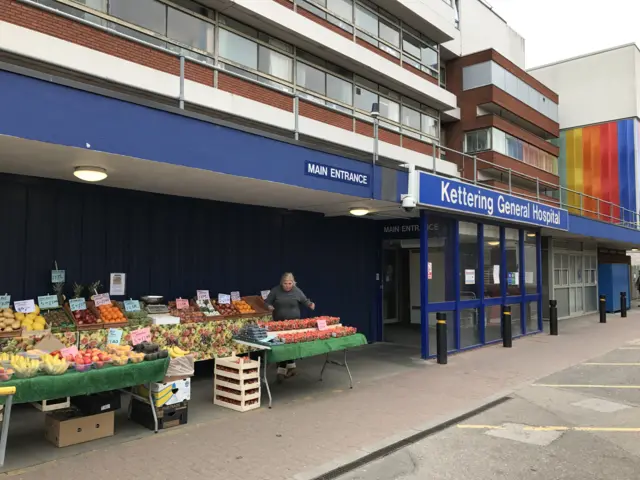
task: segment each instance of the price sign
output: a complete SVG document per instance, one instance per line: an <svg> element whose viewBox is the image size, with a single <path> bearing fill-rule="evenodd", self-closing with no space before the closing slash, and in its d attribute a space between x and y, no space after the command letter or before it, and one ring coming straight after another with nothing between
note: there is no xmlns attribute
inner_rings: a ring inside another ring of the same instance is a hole
<svg viewBox="0 0 640 480"><path fill-rule="evenodd" d="M79 352L77 347L75 346L70 346L72 347L65 348L60 350L60 353L64 359L68 355L74 356L78 354Z"/></svg>
<svg viewBox="0 0 640 480"><path fill-rule="evenodd" d="M261 296L263 300L266 300L270 292L270 290L264 290L262 291L261 292Z"/></svg>
<svg viewBox="0 0 640 480"><path fill-rule="evenodd" d="M66 274L65 270L52 270L51 273L51 282L54 283L63 283L65 282Z"/></svg>
<svg viewBox="0 0 640 480"><path fill-rule="evenodd" d="M104 305L111 305L111 302L110 297L108 293L106 293L102 294L94 295L93 298L96 307L98 307Z"/></svg>
<svg viewBox="0 0 640 480"><path fill-rule="evenodd" d="M31 313L35 311L35 303L33 299L28 300L18 301L14 302L15 311L21 313Z"/></svg>
<svg viewBox="0 0 640 480"><path fill-rule="evenodd" d="M108 332L107 343L110 344L115 344L119 345L123 334L123 330L121 329L114 328L110 328Z"/></svg>
<svg viewBox="0 0 640 480"><path fill-rule="evenodd" d="M70 299L69 302L69 306L71 311L73 312L77 311L86 310L87 308L86 303L84 298L77 298L75 299Z"/></svg>
<svg viewBox="0 0 640 480"><path fill-rule="evenodd" d="M146 327L138 330L131 331L130 335L132 344L135 345L139 344L143 342L149 342L151 339L150 327Z"/></svg>
<svg viewBox="0 0 640 480"><path fill-rule="evenodd" d="M321 319L317 320L317 326L319 331L322 331L327 330L327 321L324 319Z"/></svg>
<svg viewBox="0 0 640 480"><path fill-rule="evenodd" d="M221 304L229 304L231 303L231 299L230 295L226 294L218 294L218 303Z"/></svg>
<svg viewBox="0 0 640 480"><path fill-rule="evenodd" d="M231 291L230 297L232 301L237 301L241 299L240 292L236 291L232 292Z"/></svg>
<svg viewBox="0 0 640 480"><path fill-rule="evenodd" d="M48 295L44 296L38 296L38 304L41 309L46 309L59 308L58 299L57 295Z"/></svg>
<svg viewBox="0 0 640 480"><path fill-rule="evenodd" d="M201 300L203 301L210 300L210 295L208 290L197 290L197 300Z"/></svg>
<svg viewBox="0 0 640 480"><path fill-rule="evenodd" d="M185 299L180 298L176 299L176 308L179 309L188 309L189 307L189 301L186 299Z"/></svg>
<svg viewBox="0 0 640 480"><path fill-rule="evenodd" d="M10 303L11 297L10 295L0 295L0 308L4 308L2 309L8 308L10 307Z"/></svg>
<svg viewBox="0 0 640 480"><path fill-rule="evenodd" d="M140 302L137 300L126 300L122 303L124 304L124 308L126 312L133 312L140 311L141 307L140 306Z"/></svg>

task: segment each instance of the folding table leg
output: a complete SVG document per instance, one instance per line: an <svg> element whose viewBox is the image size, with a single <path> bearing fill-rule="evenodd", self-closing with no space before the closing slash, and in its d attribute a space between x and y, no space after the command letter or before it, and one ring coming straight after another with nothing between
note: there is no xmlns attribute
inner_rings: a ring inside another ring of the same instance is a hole
<svg viewBox="0 0 640 480"><path fill-rule="evenodd" d="M272 398L269 385L267 378L267 360L268 354L267 350L263 350L263 357L264 359L262 367L263 371L263 381L265 385L267 392L269 400L269 409L273 408L272 407Z"/></svg>
<svg viewBox="0 0 640 480"><path fill-rule="evenodd" d="M5 405L3 411L3 415L1 431L0 436L0 466L4 466L7 441L11 411L12 405L13 395L9 395L6 399Z"/></svg>

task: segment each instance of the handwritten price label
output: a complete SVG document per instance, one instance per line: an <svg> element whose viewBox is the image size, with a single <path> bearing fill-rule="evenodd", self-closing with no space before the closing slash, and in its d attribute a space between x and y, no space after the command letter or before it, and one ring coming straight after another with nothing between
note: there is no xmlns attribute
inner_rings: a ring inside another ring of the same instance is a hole
<svg viewBox="0 0 640 480"><path fill-rule="evenodd" d="M1 308L5 309L10 307L10 303L11 297L10 295L0 295L0 308Z"/></svg>
<svg viewBox="0 0 640 480"><path fill-rule="evenodd" d="M179 298L177 299L176 300L176 308L180 310L181 309L188 309L189 307L189 301L186 299Z"/></svg>
<svg viewBox="0 0 640 480"><path fill-rule="evenodd" d="M140 311L141 307L140 306L140 302L137 300L126 300L122 303L124 304L124 308L126 312L133 312Z"/></svg>
<svg viewBox="0 0 640 480"><path fill-rule="evenodd" d="M317 320L317 326L319 331L322 331L327 330L327 321L323 319L321 320Z"/></svg>
<svg viewBox="0 0 640 480"><path fill-rule="evenodd" d="M51 273L51 282L54 283L63 283L65 282L66 274L65 270L52 270Z"/></svg>
<svg viewBox="0 0 640 480"><path fill-rule="evenodd" d="M230 297L232 301L237 301L241 299L240 292L236 291L232 292L231 291Z"/></svg>
<svg viewBox="0 0 640 480"><path fill-rule="evenodd" d="M210 294L208 290L197 290L197 300L206 301L206 300L210 300Z"/></svg>
<svg viewBox="0 0 640 480"><path fill-rule="evenodd" d="M218 294L218 303L221 304L229 304L231 303L231 299L230 295L226 294Z"/></svg>
<svg viewBox="0 0 640 480"><path fill-rule="evenodd" d="M135 345L139 344L143 342L149 342L151 339L150 327L146 327L138 330L131 331L130 335L132 344Z"/></svg>
<svg viewBox="0 0 640 480"><path fill-rule="evenodd" d="M263 300L266 300L269 294L270 294L270 290L265 290L261 291L261 296Z"/></svg>
<svg viewBox="0 0 640 480"><path fill-rule="evenodd" d="M93 298L96 307L98 307L104 305L111 305L111 302L110 297L108 293L106 293L102 294L94 295Z"/></svg>
<svg viewBox="0 0 640 480"><path fill-rule="evenodd" d="M35 311L35 303L33 299L28 300L18 301L14 302L15 311L21 313L31 313Z"/></svg>
<svg viewBox="0 0 640 480"><path fill-rule="evenodd" d="M58 299L57 295L48 295L44 296L38 296L38 304L41 309L48 309L59 308Z"/></svg>
<svg viewBox="0 0 640 480"><path fill-rule="evenodd" d="M85 310L87 309L86 302L84 298L78 298L74 299L70 299L69 301L69 305L70 309L72 312Z"/></svg>
<svg viewBox="0 0 640 480"><path fill-rule="evenodd" d="M107 343L110 344L115 344L119 345L123 334L123 330L121 329L110 328L108 332Z"/></svg>

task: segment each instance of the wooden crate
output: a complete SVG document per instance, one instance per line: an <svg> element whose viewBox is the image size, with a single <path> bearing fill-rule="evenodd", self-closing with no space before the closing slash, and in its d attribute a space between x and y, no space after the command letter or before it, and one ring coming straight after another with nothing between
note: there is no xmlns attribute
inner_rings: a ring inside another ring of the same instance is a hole
<svg viewBox="0 0 640 480"><path fill-rule="evenodd" d="M70 397L64 397L57 399L45 400L37 402L32 402L32 405L39 410L43 412L48 412L63 409L70 408Z"/></svg>
<svg viewBox="0 0 640 480"><path fill-rule="evenodd" d="M261 359L251 360L247 357L237 357L234 353L231 357L219 358L215 362L213 396L213 403L237 411L243 412L255 409L260 407L261 392L260 373ZM240 358L244 358L243 363L235 363ZM231 404L228 400L236 402Z"/></svg>

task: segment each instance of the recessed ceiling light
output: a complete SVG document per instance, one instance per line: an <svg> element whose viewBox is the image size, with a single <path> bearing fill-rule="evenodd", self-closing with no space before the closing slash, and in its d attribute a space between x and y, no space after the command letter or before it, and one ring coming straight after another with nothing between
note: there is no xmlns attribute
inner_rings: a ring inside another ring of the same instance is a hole
<svg viewBox="0 0 640 480"><path fill-rule="evenodd" d="M536 237L536 233L527 233L527 237Z"/></svg>
<svg viewBox="0 0 640 480"><path fill-rule="evenodd" d="M353 208L350 210L350 214L354 216L364 216L370 213L369 209L365 208Z"/></svg>
<svg viewBox="0 0 640 480"><path fill-rule="evenodd" d="M488 245L493 246L497 246L501 243L498 241L489 241L488 243L487 241Z"/></svg>
<svg viewBox="0 0 640 480"><path fill-rule="evenodd" d="M103 180L108 177L106 170L102 168L98 167L76 167L74 170L74 176L84 181L91 182L98 182Z"/></svg>
<svg viewBox="0 0 640 480"><path fill-rule="evenodd" d="M636 252L639 250L636 248L631 249L632 252Z"/></svg>

